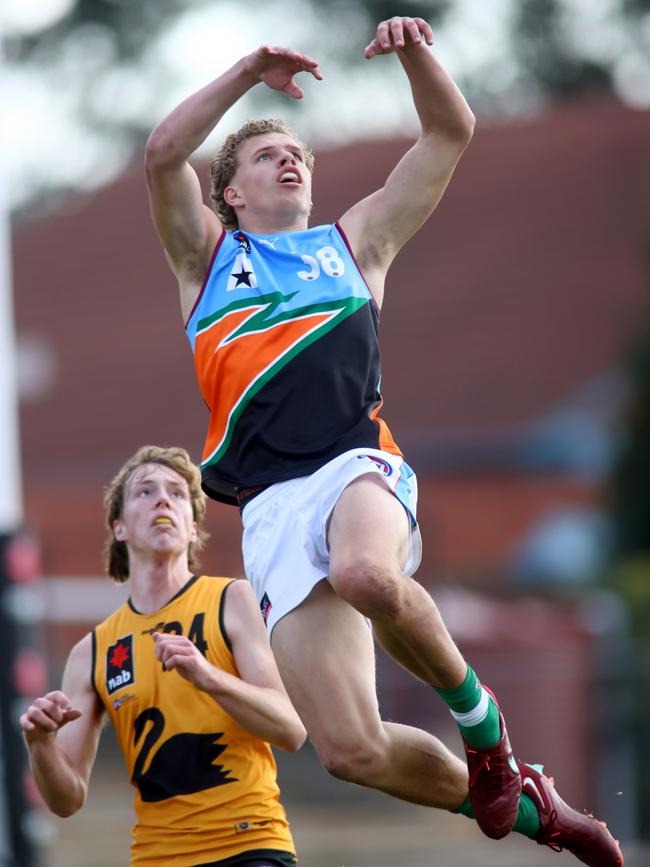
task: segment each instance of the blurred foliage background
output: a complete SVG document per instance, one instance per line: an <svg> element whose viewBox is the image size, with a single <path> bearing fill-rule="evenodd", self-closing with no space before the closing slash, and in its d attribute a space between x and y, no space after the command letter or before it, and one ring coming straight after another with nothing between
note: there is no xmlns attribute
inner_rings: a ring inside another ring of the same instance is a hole
<svg viewBox="0 0 650 867"><path fill-rule="evenodd" d="M101 185L124 169L156 120L182 97L229 66L234 59L272 36L278 44L289 44L315 56L338 90L339 98L333 102L331 86L325 103L308 81L310 109L302 109L301 132L321 144L403 130L405 121L398 107L378 98L375 112L346 114L346 93L352 97L363 46L371 39L377 22L395 13L422 16L432 24L436 35L436 49L481 117L529 114L550 101L571 99L609 90L631 105L650 106L650 2L644 0L404 0L398 5L387 0L294 0L290 4L269 0L259 8L224 0L26 0L4 10L5 84L15 121L7 133L7 148L14 161L9 176L11 199L17 206L58 190ZM372 64L378 92L390 91L398 73L391 64ZM267 113L280 104L284 113L297 107L255 90L245 104L254 112L262 99Z"/></svg>

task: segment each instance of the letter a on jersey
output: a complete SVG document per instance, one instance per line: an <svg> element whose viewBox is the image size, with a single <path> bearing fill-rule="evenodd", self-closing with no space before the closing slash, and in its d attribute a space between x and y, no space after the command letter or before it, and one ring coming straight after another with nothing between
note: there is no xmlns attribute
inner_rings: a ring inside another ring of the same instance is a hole
<svg viewBox="0 0 650 867"><path fill-rule="evenodd" d="M227 287L227 291L232 291L241 287L256 288L258 284L254 270L250 260L244 252L239 252L235 258L234 265L228 279Z"/></svg>

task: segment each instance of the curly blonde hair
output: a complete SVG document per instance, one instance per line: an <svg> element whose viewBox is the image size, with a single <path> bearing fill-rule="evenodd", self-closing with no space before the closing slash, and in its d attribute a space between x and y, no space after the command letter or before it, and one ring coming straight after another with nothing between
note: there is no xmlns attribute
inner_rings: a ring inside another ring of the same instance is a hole
<svg viewBox="0 0 650 867"><path fill-rule="evenodd" d="M301 141L292 129L282 121L277 119L248 120L238 131L229 135L210 164L211 191L210 195L216 212L223 226L227 229L234 229L238 227L237 215L234 208L225 202L224 195L225 188L230 184L237 169L237 154L240 146L250 138L267 133L283 133L293 138L303 151L307 168L312 172L314 167L315 159L312 149Z"/></svg>
<svg viewBox="0 0 650 867"><path fill-rule="evenodd" d="M104 497L108 533L104 549L104 560L107 573L118 583L124 583L129 577L129 558L126 543L119 541L115 538L113 526L115 521L121 519L123 515L126 487L133 474L140 466L148 464L158 464L169 468L185 479L189 488L193 517L198 529L197 539L188 546L188 568L195 573L200 567L196 552L204 546L209 534L200 528L206 514L206 497L201 488L201 476L199 468L192 462L188 453L185 449L177 447L160 447L152 445L147 445L140 448L122 467L107 488Z"/></svg>

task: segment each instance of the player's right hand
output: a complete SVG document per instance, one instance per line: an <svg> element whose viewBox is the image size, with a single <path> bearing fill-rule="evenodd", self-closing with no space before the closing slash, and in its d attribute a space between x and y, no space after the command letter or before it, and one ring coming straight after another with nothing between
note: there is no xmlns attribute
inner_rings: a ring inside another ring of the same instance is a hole
<svg viewBox="0 0 650 867"><path fill-rule="evenodd" d="M19 719L19 723L26 741L31 742L49 737L67 723L80 717L81 711L73 708L67 696L60 689L48 693L44 696L35 699Z"/></svg>
<svg viewBox="0 0 650 867"><path fill-rule="evenodd" d="M378 24L375 37L366 47L364 51L364 59L370 59L375 56L403 50L424 44L433 45L433 33L430 26L424 19L417 17L406 17L394 16L392 19L382 21Z"/></svg>
<svg viewBox="0 0 650 867"><path fill-rule="evenodd" d="M294 82L294 76L300 72L308 73L318 80L322 80L323 76L318 66L318 62L310 57L292 49L273 46L263 45L247 58L249 69L253 75L273 89L283 91L295 99L301 99L304 95L304 91Z"/></svg>

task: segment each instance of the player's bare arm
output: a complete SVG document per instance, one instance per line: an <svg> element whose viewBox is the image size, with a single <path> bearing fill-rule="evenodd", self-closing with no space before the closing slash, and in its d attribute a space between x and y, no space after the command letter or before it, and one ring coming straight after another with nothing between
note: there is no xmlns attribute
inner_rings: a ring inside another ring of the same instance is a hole
<svg viewBox="0 0 650 867"><path fill-rule="evenodd" d="M306 738L306 732L287 695L272 654L268 638L252 588L246 581L235 581L228 587L224 611L224 622L240 677L236 677L211 665L189 639L181 635L155 633L156 656L169 669L174 669L198 688L210 694L240 725L259 738L288 751L298 750Z"/></svg>
<svg viewBox="0 0 650 867"><path fill-rule="evenodd" d="M89 778L95 758L102 725L103 714L91 685L90 675L92 662L92 639L89 633L72 649L65 668L61 690L52 691L34 701L20 717L20 724L28 750L34 778L45 801L52 812L63 817L71 815L79 810L85 802Z"/></svg>
<svg viewBox="0 0 650 867"><path fill-rule="evenodd" d="M222 229L216 214L204 204L199 179L188 161L216 126L225 112L252 87L261 82L273 89L283 91L292 98L301 99L304 93L294 79L299 72L307 72L317 79L323 78L316 60L291 49L265 45L240 60L222 75L178 105L152 132L146 147L145 165L152 217L170 265L179 281L184 319L188 316L207 270L212 252Z"/></svg>
<svg viewBox="0 0 650 867"><path fill-rule="evenodd" d="M365 49L364 57L368 60L384 54L396 53L409 80L415 107L421 124L421 131L417 141L394 168L383 187L348 210L340 221L362 270L377 300L381 304L385 274L396 253L432 213L441 198L459 159L472 136L475 119L462 94L431 51L433 36L430 26L421 18L395 17L378 25L375 37Z"/></svg>

